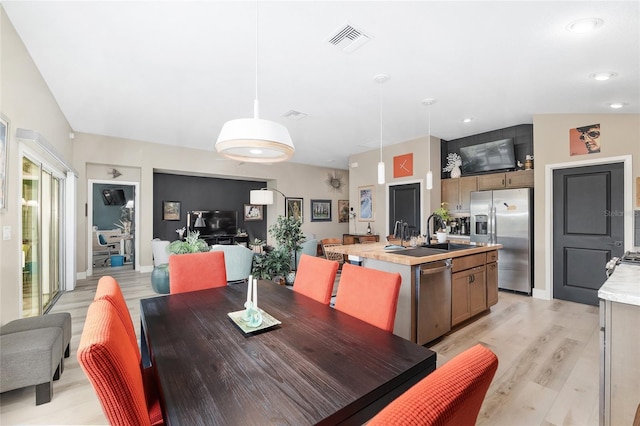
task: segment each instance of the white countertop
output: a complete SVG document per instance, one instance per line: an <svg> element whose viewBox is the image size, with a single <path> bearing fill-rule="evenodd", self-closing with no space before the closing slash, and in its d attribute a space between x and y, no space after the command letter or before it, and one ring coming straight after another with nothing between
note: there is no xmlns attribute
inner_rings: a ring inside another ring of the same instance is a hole
<svg viewBox="0 0 640 426"><path fill-rule="evenodd" d="M598 295L600 299L623 303L633 305L640 306L640 266L621 263L617 265L613 273L602 286L598 291Z"/></svg>

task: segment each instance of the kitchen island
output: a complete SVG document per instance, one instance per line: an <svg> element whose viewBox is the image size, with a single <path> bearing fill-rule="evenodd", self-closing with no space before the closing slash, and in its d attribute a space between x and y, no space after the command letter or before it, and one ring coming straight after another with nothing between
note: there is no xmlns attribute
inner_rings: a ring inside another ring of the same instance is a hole
<svg viewBox="0 0 640 426"><path fill-rule="evenodd" d="M421 247L402 247L390 248L386 243L371 243L331 247L331 251L347 255L350 262L370 268L391 272L399 272L402 278L394 329L394 334L422 345L442 336L453 327L486 310L497 302L498 271L497 266L499 244L473 245L453 244L449 250Z"/></svg>
<svg viewBox="0 0 640 426"><path fill-rule="evenodd" d="M598 292L600 305L600 425L637 424L633 421L640 416L640 365L637 360L640 349L640 341L637 328L640 323L640 265L622 263L615 267L613 274L607 279Z"/></svg>

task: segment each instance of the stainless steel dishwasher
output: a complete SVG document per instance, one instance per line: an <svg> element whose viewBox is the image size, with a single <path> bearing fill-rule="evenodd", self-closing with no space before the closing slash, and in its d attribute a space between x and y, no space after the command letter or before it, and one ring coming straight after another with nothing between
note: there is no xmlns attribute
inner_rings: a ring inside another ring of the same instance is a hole
<svg viewBox="0 0 640 426"><path fill-rule="evenodd" d="M417 285L416 294L416 309L417 343L423 345L447 333L451 328L451 275L452 259L448 259L440 261L432 262L419 265L416 269L416 281Z"/></svg>

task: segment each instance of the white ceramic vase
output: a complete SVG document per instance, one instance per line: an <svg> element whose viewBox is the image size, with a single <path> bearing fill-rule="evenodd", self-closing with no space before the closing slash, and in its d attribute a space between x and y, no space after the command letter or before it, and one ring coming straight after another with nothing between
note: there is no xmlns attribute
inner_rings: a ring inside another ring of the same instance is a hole
<svg viewBox="0 0 640 426"><path fill-rule="evenodd" d="M445 243L447 240L447 233L445 232L437 232L436 234L438 243Z"/></svg>
<svg viewBox="0 0 640 426"><path fill-rule="evenodd" d="M461 175L461 171L459 166L454 166L450 173L450 177L453 178L459 178Z"/></svg>

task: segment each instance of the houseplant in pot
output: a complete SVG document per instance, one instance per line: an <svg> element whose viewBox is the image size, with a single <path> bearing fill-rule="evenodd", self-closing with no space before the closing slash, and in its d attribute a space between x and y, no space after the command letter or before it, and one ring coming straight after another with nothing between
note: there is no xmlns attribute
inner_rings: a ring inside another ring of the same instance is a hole
<svg viewBox="0 0 640 426"><path fill-rule="evenodd" d="M199 238L199 231L188 231L185 240L176 240L170 243L166 248L167 253L171 255L175 255L191 253L206 252L210 250L207 242ZM162 294L167 294L170 292L169 273L169 263L156 266L152 272L151 277L151 282L153 290L157 293Z"/></svg>
<svg viewBox="0 0 640 426"><path fill-rule="evenodd" d="M446 235L447 237L446 226L447 222L451 219L451 217L447 208L447 203L443 202L440 207L433 212L433 214L438 221L436 235L439 242L446 242Z"/></svg>
<svg viewBox="0 0 640 426"><path fill-rule="evenodd" d="M290 253L282 248L275 248L277 249L266 250L259 254L254 256L252 271L253 277L260 279L272 279L280 284L285 285L285 278L291 270Z"/></svg>
<svg viewBox="0 0 640 426"><path fill-rule="evenodd" d="M293 217L278 216L277 222L269 228L269 232L273 236L277 243L277 247L288 254L290 271L295 268L297 251L301 249L300 243L304 242L305 238L301 229L301 221ZM286 275L287 284L292 284L295 277L295 272Z"/></svg>

